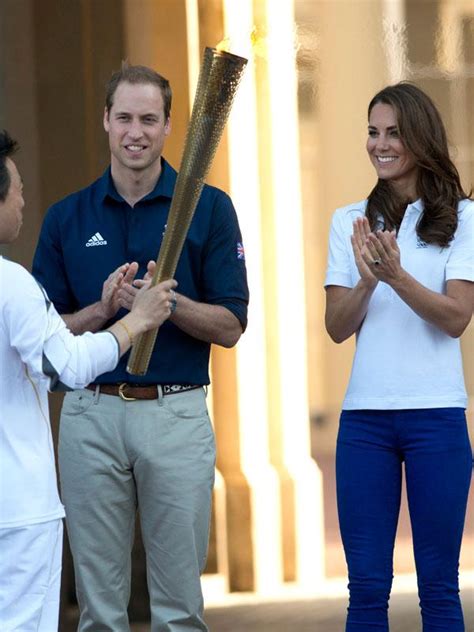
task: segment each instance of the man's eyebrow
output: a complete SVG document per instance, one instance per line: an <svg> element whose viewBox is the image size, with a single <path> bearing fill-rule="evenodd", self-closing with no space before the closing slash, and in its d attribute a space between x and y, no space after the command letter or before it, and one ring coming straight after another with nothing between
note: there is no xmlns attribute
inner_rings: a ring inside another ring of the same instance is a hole
<svg viewBox="0 0 474 632"><path fill-rule="evenodd" d="M144 113L139 115L140 118L148 117L152 117L159 118L159 113L153 112L146 112ZM117 116L122 116L124 115L129 116L133 115L128 111L124 110L121 111L117 110L114 115Z"/></svg>

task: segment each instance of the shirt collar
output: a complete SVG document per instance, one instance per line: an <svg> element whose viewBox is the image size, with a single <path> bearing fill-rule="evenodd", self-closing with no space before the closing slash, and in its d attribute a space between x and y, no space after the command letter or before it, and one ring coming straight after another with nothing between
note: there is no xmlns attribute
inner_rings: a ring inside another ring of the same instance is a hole
<svg viewBox="0 0 474 632"><path fill-rule="evenodd" d="M171 166L164 158L161 158L161 164L162 168L161 173L153 190L139 201L152 200L161 197L172 198L175 186L177 175L176 171ZM102 202L108 197L119 202L123 202L122 196L118 193L111 175L111 168L110 165L98 181L98 188L97 190L99 198Z"/></svg>
<svg viewBox="0 0 474 632"><path fill-rule="evenodd" d="M424 208L423 203L421 198L418 198L417 200L407 206L410 206L415 209L419 212L421 213L422 212Z"/></svg>

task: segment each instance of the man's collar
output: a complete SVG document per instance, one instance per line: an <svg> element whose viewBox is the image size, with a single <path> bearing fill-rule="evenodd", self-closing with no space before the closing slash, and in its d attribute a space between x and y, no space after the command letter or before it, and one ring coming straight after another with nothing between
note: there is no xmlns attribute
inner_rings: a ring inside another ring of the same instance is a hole
<svg viewBox="0 0 474 632"><path fill-rule="evenodd" d="M174 191L177 173L165 159L161 157L161 173L153 190L139 201L152 200L162 196L171 199ZM119 202L124 202L122 197L117 191L111 173L110 165L98 181L98 187L97 192L100 200L103 201L108 197Z"/></svg>

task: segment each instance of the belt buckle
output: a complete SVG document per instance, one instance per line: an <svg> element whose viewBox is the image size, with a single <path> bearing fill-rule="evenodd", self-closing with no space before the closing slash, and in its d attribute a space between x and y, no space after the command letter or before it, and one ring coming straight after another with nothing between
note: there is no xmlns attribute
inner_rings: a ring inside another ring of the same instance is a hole
<svg viewBox="0 0 474 632"><path fill-rule="evenodd" d="M125 401L136 401L136 397L129 397L124 394L124 389L128 386L127 383L121 383L118 388L118 393L121 399Z"/></svg>

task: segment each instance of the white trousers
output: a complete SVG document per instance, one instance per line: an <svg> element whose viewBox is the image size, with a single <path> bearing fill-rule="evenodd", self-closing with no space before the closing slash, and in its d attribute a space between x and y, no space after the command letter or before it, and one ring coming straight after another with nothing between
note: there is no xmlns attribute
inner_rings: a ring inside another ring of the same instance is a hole
<svg viewBox="0 0 474 632"><path fill-rule="evenodd" d="M59 602L63 533L62 519L18 528L0 529L0 632L55 632L58 628Z"/></svg>

